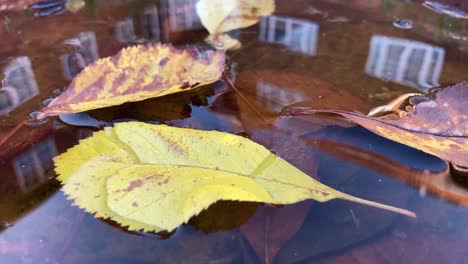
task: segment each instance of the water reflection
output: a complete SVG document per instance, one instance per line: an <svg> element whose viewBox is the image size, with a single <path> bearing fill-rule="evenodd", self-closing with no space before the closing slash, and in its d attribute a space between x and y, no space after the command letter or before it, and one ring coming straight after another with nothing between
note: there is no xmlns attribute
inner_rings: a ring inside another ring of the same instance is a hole
<svg viewBox="0 0 468 264"><path fill-rule="evenodd" d="M413 87L424 92L433 87L439 86L438 82L444 61L445 50L443 48L412 40L396 38L378 35L374 35L371 40L369 54L366 66L366 73L370 75L378 78Z"/></svg>
<svg viewBox="0 0 468 264"><path fill-rule="evenodd" d="M23 192L27 192L47 181L48 177L46 172L51 170L53 167L53 163L52 158L58 155L58 154L54 138L49 136L25 151L16 156L11 162L12 167L13 167L19 189Z"/></svg>
<svg viewBox="0 0 468 264"><path fill-rule="evenodd" d="M262 99L256 101L260 104L271 111L276 113L280 112L285 105L289 105L304 101L310 98L301 92L292 90L284 87L280 87L264 81L259 81L256 88L257 96Z"/></svg>
<svg viewBox="0 0 468 264"><path fill-rule="evenodd" d="M199 0L166 0L162 3L167 7L169 18L169 22L170 30L174 32L184 31L189 30L202 29L203 27L195 9L195 5Z"/></svg>
<svg viewBox="0 0 468 264"><path fill-rule="evenodd" d="M317 49L319 26L318 24L306 20L288 17L274 16L270 16L266 17L262 17L260 24L260 32L259 37L260 41L275 44L279 44L287 46L289 50L312 56L316 55Z"/></svg>
<svg viewBox="0 0 468 264"><path fill-rule="evenodd" d="M0 115L6 114L39 93L39 89L31 66L31 60L27 57L17 57L8 64L4 70L5 77L2 84L3 87L0 91Z"/></svg>
<svg viewBox="0 0 468 264"><path fill-rule="evenodd" d="M161 32L160 21L160 19L158 9L155 5L151 5L151 6L146 7L143 12L143 32L145 39L149 40L154 42L163 41L161 34L164 33L167 35L167 32L165 30ZM167 40L167 36L163 38Z"/></svg>
<svg viewBox="0 0 468 264"><path fill-rule="evenodd" d="M120 43L128 44L136 42L137 38L135 34L133 19L129 17L117 22L115 26L115 30L116 38Z"/></svg>
<svg viewBox="0 0 468 264"><path fill-rule="evenodd" d="M71 80L85 67L90 64L99 59L96 37L95 32L81 32L77 37L68 39L63 42L64 44L69 45L74 49L70 52L61 56L61 62L64 76L67 80Z"/></svg>

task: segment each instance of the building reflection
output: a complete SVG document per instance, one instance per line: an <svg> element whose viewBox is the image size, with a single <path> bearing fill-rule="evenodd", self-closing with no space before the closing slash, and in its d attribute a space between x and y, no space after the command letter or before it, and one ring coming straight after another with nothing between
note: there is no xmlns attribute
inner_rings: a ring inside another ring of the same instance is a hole
<svg viewBox="0 0 468 264"><path fill-rule="evenodd" d="M317 51L319 25L313 22L301 19L277 16L269 16L265 17L262 17L260 24L260 32L259 37L260 41L273 44L279 44L287 46L289 50L300 53L312 56L316 55Z"/></svg>
<svg viewBox="0 0 468 264"><path fill-rule="evenodd" d="M259 81L256 88L257 96L261 100L257 100L258 104L272 112L276 113L281 111L284 106L291 105L295 103L306 101L309 97L298 91L296 91L282 87L277 86L263 81Z"/></svg>
<svg viewBox="0 0 468 264"><path fill-rule="evenodd" d="M14 109L39 93L39 89L33 73L30 59L27 57L17 57L10 62L4 69L4 75L5 77L2 84L2 89L0 89L0 115L8 113Z"/></svg>
<svg viewBox="0 0 468 264"><path fill-rule="evenodd" d="M68 39L64 41L64 45L69 45L72 47L72 51L66 54L62 55L60 59L61 61L64 76L66 80L71 80L85 67L90 64L99 59L97 42L96 40L96 36L94 32L81 32L77 37Z"/></svg>
<svg viewBox="0 0 468 264"><path fill-rule="evenodd" d="M167 10L168 14L169 26L171 31L176 32L190 30L202 29L203 27L199 18L196 11L195 6L198 0L164 0L162 4Z"/></svg>
<svg viewBox="0 0 468 264"><path fill-rule="evenodd" d="M144 9L142 19L143 30L144 38L149 41L154 42L163 41L164 35L166 35L166 32L161 29L161 25L159 12L158 8L154 5L150 5Z"/></svg>
<svg viewBox="0 0 468 264"><path fill-rule="evenodd" d="M116 38L120 43L128 44L137 42L137 36L136 38L133 20L133 19L129 17L117 22L115 26L115 30Z"/></svg>
<svg viewBox="0 0 468 264"><path fill-rule="evenodd" d="M16 156L11 162L15 175L16 175L17 185L22 192L27 192L42 184L48 180L47 172L53 169L53 158L58 155L55 140L51 137L47 137L38 143Z"/></svg>
<svg viewBox="0 0 468 264"><path fill-rule="evenodd" d="M439 86L439 79L443 65L445 52L443 48L416 41L404 39L375 35L371 40L369 54L366 65L366 73L377 78L386 80L416 88L422 91L425 91L432 87Z"/></svg>

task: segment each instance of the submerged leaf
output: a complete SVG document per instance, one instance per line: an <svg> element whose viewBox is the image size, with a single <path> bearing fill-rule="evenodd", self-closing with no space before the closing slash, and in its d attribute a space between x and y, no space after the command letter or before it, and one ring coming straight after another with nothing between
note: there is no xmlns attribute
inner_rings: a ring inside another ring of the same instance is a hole
<svg viewBox="0 0 468 264"><path fill-rule="evenodd" d="M197 13L200 18L201 22L211 35L218 34L236 29L243 28L256 24L260 20L261 16L269 15L275 11L275 4L274 0L200 0L196 6Z"/></svg>
<svg viewBox="0 0 468 264"><path fill-rule="evenodd" d="M250 201L277 204L289 204L308 199L323 201L339 198L382 208L413 216L411 212L360 199L329 188L310 177L263 147L243 137L216 131L203 131L134 122L116 124L114 128L109 127L82 141L76 146L55 159L56 171L59 175L59 179L64 185L63 190L82 208L101 217L109 218L132 230L141 229L148 231L172 230L184 223L218 200Z"/></svg>
<svg viewBox="0 0 468 264"><path fill-rule="evenodd" d="M335 110L310 110L300 111L292 114L323 113L330 113L339 115L349 119L369 130L379 135L394 141L410 146L454 163L461 166L468 167L468 109L465 104L468 100L468 83L462 83L443 89L436 94L434 99L426 100L413 106L407 107L407 111L403 117L399 115L393 114L377 118L366 116L360 113Z"/></svg>
<svg viewBox="0 0 468 264"><path fill-rule="evenodd" d="M124 49L115 56L102 59L87 67L77 76L66 90L46 107L38 117L38 119L55 115L80 112L131 102L139 101L185 90L211 83L219 79L224 68L225 57L223 52L217 51L208 51L202 52L198 51L180 50L168 45L157 44L145 46L137 46Z"/></svg>

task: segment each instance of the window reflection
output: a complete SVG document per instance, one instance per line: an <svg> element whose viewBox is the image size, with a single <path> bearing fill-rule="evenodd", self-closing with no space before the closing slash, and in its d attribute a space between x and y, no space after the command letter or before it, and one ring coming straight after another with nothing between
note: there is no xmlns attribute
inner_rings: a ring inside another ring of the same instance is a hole
<svg viewBox="0 0 468 264"><path fill-rule="evenodd" d="M8 64L4 70L5 77L2 84L2 89L0 89L0 114L5 114L11 111L23 103L39 93L39 89L35 79L30 60L28 57L17 57Z"/></svg>
<svg viewBox="0 0 468 264"><path fill-rule="evenodd" d="M85 67L90 64L99 59L96 37L95 32L82 32L75 38L71 38L64 41L64 44L70 45L73 47L73 51L70 52L61 56L61 62L64 76L67 80L71 80Z"/></svg>
<svg viewBox="0 0 468 264"><path fill-rule="evenodd" d="M161 41L160 23L159 18L159 14L158 9L155 5L151 5L151 6L146 7L143 13L143 30L145 39L156 42Z"/></svg>
<svg viewBox="0 0 468 264"><path fill-rule="evenodd" d="M57 156L58 154L54 139L52 137L48 137L37 144L35 144L29 149L16 156L12 161L12 165L14 169L18 185L22 192L27 192L36 187L47 180L47 176L46 172L53 168L53 157Z"/></svg>
<svg viewBox="0 0 468 264"><path fill-rule="evenodd" d="M115 26L115 30L116 38L120 43L124 43L126 44L131 43L135 43L137 39L135 33L133 19L131 18L127 18L125 19L117 22Z"/></svg>
<svg viewBox="0 0 468 264"><path fill-rule="evenodd" d="M259 40L265 42L275 44L279 44L287 46L292 51L313 56L316 55L318 38L319 27L316 23L305 20L287 17L273 16L268 16L266 17L262 17L260 24L260 31Z"/></svg>
<svg viewBox="0 0 468 264"><path fill-rule="evenodd" d="M199 29L203 28L196 12L195 6L198 0L165 0L165 5L168 9L169 20L170 30L175 32L188 30Z"/></svg>
<svg viewBox="0 0 468 264"><path fill-rule="evenodd" d="M366 73L378 78L409 86L425 91L432 87L439 86L438 82L443 65L445 52L443 48L416 41L409 40L376 35L372 37L369 54L366 66Z"/></svg>
<svg viewBox="0 0 468 264"><path fill-rule="evenodd" d="M307 100L309 96L307 96L302 93L281 87L279 87L269 83L260 81L257 85L256 89L257 95L262 100L256 100L266 108L273 112L280 112L284 106L289 105Z"/></svg>

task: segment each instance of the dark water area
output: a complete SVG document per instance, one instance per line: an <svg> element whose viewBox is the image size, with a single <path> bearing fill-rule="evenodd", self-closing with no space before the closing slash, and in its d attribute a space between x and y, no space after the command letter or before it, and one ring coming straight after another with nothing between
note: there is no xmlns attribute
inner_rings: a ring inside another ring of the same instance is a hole
<svg viewBox="0 0 468 264"><path fill-rule="evenodd" d="M34 1L17 1L17 7L5 8L0 0L0 65L3 87L0 91L0 140L9 137L0 149L0 263L348 263L466 263L468 236L468 188L454 180L445 161L370 133L343 120L328 116L286 117L281 114L285 106L305 106L317 109L337 109L367 113L372 108L383 104L404 93L426 92L435 87L442 87L468 80L468 21L434 11L421 5L420 1L373 0L327 1L277 0L275 14L264 18L254 26L229 32L241 41L242 49L227 52L228 72L241 92L273 125L269 126L229 87L222 81L191 91L88 112L84 114L50 118L43 122L30 122L16 130L17 126L63 91L80 70L98 59L113 55L126 46L156 42L171 43L178 47L195 46L201 49L210 48L203 41L207 34L194 9L195 0L130 1L88 0L84 8L75 13L68 11L49 16L34 16L34 12L19 7ZM308 201L280 207L253 203L219 202L172 233L161 235L127 231L108 221L98 219L75 206L60 190L52 159L102 127L129 120L134 120L207 130L218 130L246 136L263 145L311 176L334 188L356 196L414 211L418 217L414 219L377 209L339 200L323 203Z"/></svg>

